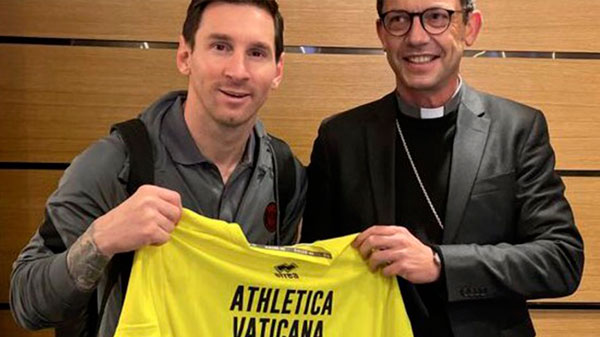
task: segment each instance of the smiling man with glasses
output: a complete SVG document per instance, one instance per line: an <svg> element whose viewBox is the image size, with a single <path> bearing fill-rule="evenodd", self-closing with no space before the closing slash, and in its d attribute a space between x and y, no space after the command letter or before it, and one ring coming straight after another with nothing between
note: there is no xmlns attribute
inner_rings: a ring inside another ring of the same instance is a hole
<svg viewBox="0 0 600 337"><path fill-rule="evenodd" d="M526 305L527 299L565 296L575 291L580 281L583 267L583 243L564 193L564 185L554 170L555 161L544 116L539 110L508 100L477 91L466 84L460 76L460 65L464 50L475 42L482 25L482 15L471 0L377 0L377 32L396 80L396 90L382 98L327 119L320 127L308 169L309 183L302 239L308 242L362 231L354 243L372 269L392 277L398 277L415 336L495 337L506 336L535 336Z"/></svg>

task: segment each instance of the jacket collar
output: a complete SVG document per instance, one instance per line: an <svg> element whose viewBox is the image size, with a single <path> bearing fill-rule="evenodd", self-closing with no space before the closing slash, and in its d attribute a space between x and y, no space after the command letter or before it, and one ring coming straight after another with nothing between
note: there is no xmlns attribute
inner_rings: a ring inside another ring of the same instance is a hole
<svg viewBox="0 0 600 337"><path fill-rule="evenodd" d="M443 243L448 243L453 241L463 217L483 156L485 147L488 137L490 121L485 112L480 94L466 85L458 112L456 133L454 141L448 195L444 225Z"/></svg>
<svg viewBox="0 0 600 337"><path fill-rule="evenodd" d="M170 107L163 118L160 135L162 141L174 162L184 165L191 165L203 163L210 163L210 161L201 153L191 135L184 118L183 107L186 96L179 96ZM250 165L253 163L255 150L258 143L253 135L264 135L264 129L258 121L254 128L253 133L246 145L245 151L240 163L244 165Z"/></svg>

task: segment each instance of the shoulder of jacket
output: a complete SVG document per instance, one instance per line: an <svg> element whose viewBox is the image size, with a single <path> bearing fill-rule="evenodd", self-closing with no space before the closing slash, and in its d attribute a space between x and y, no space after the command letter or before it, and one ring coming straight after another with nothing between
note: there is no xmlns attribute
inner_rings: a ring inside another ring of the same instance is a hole
<svg viewBox="0 0 600 337"><path fill-rule="evenodd" d="M343 130L348 127L353 127L365 123L374 118L378 118L378 114L387 113L389 102L393 97L393 92L379 99L354 107L350 109L330 116L324 119L321 124L321 128L334 128Z"/></svg>
<svg viewBox="0 0 600 337"><path fill-rule="evenodd" d="M533 116L542 112L539 109L511 99L487 93L477 91L484 105L486 112L501 112L504 114L513 114L517 117L524 114Z"/></svg>

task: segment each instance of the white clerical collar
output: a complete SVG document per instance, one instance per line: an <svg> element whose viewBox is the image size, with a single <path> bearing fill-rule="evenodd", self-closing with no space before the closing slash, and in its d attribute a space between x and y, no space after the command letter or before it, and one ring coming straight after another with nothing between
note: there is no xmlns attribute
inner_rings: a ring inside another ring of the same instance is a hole
<svg viewBox="0 0 600 337"><path fill-rule="evenodd" d="M420 119L433 119L442 117L449 113L456 111L460 103L461 95L463 84L462 78L459 75L459 83L451 99L442 106L434 108L428 108L416 107L411 105L407 103L397 94L396 95L399 109L402 114L415 118Z"/></svg>

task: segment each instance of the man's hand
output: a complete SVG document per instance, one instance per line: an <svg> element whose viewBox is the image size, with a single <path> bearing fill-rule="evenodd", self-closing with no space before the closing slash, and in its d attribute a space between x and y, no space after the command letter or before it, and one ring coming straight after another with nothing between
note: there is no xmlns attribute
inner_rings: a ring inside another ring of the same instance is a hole
<svg viewBox="0 0 600 337"><path fill-rule="evenodd" d="M371 271L382 267L382 273L386 276L390 276L397 275L415 284L430 283L435 281L440 277L441 271L441 266L435 263L433 257L433 250L411 234L405 227L395 226L372 226L357 236L352 245L359 250L362 256L367 259Z"/></svg>
<svg viewBox="0 0 600 337"><path fill-rule="evenodd" d="M117 207L94 221L93 240L102 254L111 257L117 253L132 251L146 245L160 245L166 243L180 218L182 211L181 199L179 193L157 186L143 185L133 195Z"/></svg>

